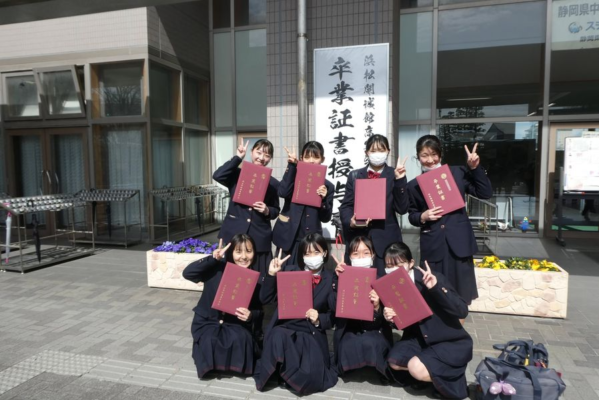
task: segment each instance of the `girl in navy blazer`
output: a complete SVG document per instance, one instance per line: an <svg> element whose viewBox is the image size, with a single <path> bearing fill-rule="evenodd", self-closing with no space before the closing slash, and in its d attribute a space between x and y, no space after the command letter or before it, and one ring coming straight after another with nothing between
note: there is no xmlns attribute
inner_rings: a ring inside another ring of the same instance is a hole
<svg viewBox="0 0 599 400"><path fill-rule="evenodd" d="M469 304L478 297L474 268L473 256L477 251L476 241L465 207L444 215L439 215L442 211L441 206L429 209L416 179L412 179L408 184L407 188L410 200L409 211L409 220L412 225L420 228L420 242L421 260L427 260L432 270L443 274L460 296ZM493 194L492 186L484 170L480 165L480 158L476 153L477 143L471 153L466 145L467 167L449 166L462 197L469 194L482 199L489 199ZM441 166L442 148L441 141L436 136L428 135L419 138L416 147L417 155L424 172Z"/></svg>
<svg viewBox="0 0 599 400"><path fill-rule="evenodd" d="M325 184L317 188L316 192L322 199L322 205L318 208L306 205L292 203L298 160L294 151L290 151L286 148L288 156L288 166L278 188L278 196L285 199L283 208L273 228L273 243L281 250L283 255L291 255L288 264L298 265L298 255L297 250L302 239L310 233L317 233L322 234L322 223L331 221L333 204L334 186L330 181L325 180ZM319 142L311 141L305 144L302 150L301 161L314 164L322 164L325 160L323 147Z"/></svg>
<svg viewBox="0 0 599 400"><path fill-rule="evenodd" d="M437 397L455 399L462 399L468 396L467 383L465 375L467 364L472 358L473 342L471 337L461 324L460 319L465 318L468 312L467 304L456 292L442 274L432 271L425 260L426 271L419 267L414 268L415 263L410 250L404 243L397 243L390 246L385 254L386 272L391 273L399 268L405 268L434 314L433 315L404 329L401 340L395 343L388 356L388 363L394 371L408 371L412 379L406 380L405 374L394 374L401 384L407 384L414 381L413 388L424 388L420 382L432 382L435 390L433 394ZM385 307L383 311L384 318L391 323L396 314L393 308Z"/></svg>
<svg viewBox="0 0 599 400"><path fill-rule="evenodd" d="M401 230L395 213L404 214L408 211L409 200L406 191L407 182L405 164L406 158L403 163L399 160L395 169L387 165L386 161L390 150L389 143L386 137L377 134L369 137L366 143L366 154L369 162L368 166L351 172L348 177L343 200L339 209L342 223L345 242L349 244L355 236L369 236L374 244L375 256L374 262L378 276L384 275L384 266L383 255L386 248L390 243L402 240ZM368 220L363 226L357 223L354 210L355 184L356 179L376 179L379 178L386 178L387 189L386 194L386 220ZM345 261L349 263L349 250L346 246Z"/></svg>
<svg viewBox="0 0 599 400"><path fill-rule="evenodd" d="M329 253L328 243L321 234L313 233L302 238L298 251L303 256L298 258L298 265L283 265L289 256L281 259L281 254L271 262L268 273L265 277L260 293L260 299L264 304L277 300L277 287L276 274L280 271L294 271L307 270L313 273L313 308L307 311L305 319L279 320L277 308L266 331L262 356L258 362L254 376L258 390L262 391L271 376L275 373L289 386L302 395L324 391L336 385L338 379L334 366L331 366L326 331L332 328L335 308L335 294L333 290L333 272L324 269Z"/></svg>
<svg viewBox="0 0 599 400"><path fill-rule="evenodd" d="M198 377L202 378L208 372L213 370L226 371L232 371L245 374L253 374L255 359L259 351L257 344L251 333L253 319L261 317L263 312L259 298L259 287L255 289L249 308L238 308L235 316L211 308L227 262L233 263L246 268L251 268L256 261L255 250L255 244L252 238L245 234L236 234L226 247L222 249L222 238L217 250L212 255L191 263L183 270L183 277L195 283L203 282L204 286L202 294L198 303L194 310L194 317L191 328L193 343L192 355L197 369Z"/></svg>
<svg viewBox="0 0 599 400"><path fill-rule="evenodd" d="M277 192L280 182L271 176L264 202L257 202L251 207L237 203L232 200L240 173L239 165L243 162L249 141L244 146L242 141L237 149L237 154L214 172L213 179L228 188L231 198L226 215L221 227L218 237L227 244L236 233L246 233L254 239L256 244L256 261L252 267L261 273L261 278L267 273L269 263L272 259L272 252L271 248L272 234L271 221L278 216L280 208ZM274 151L272 143L264 138L254 144L251 153L252 162L257 165L267 166L272 158Z"/></svg>
<svg viewBox="0 0 599 400"><path fill-rule="evenodd" d="M365 366L374 367L381 375L382 382L387 383L391 377L387 361L388 353L392 345L392 327L383 319L383 309L376 291L372 290L369 294L370 300L373 306L373 312L372 321L363 321L336 317L336 328L334 334L335 361L340 375L348 371L361 368ZM364 236L359 236L354 238L349 245L349 249L351 265L355 267L374 268L373 263L375 254L372 242ZM345 263L339 261L333 256L337 264L335 271L338 275L343 273L346 267Z"/></svg>

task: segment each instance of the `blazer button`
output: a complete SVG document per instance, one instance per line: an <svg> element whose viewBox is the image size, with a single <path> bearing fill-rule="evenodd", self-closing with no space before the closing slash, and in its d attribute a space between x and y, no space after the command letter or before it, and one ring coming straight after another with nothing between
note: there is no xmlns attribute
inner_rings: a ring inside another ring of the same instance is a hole
<svg viewBox="0 0 599 400"><path fill-rule="evenodd" d="M249 207L249 211L252 211L252 207Z"/></svg>
<svg viewBox="0 0 599 400"><path fill-rule="evenodd" d="M428 335L424 334L423 336L425 339L428 338Z"/></svg>
<svg viewBox="0 0 599 400"><path fill-rule="evenodd" d="M220 321L219 319L219 324L223 324L224 321L221 319Z"/></svg>
<svg viewBox="0 0 599 400"><path fill-rule="evenodd" d="M249 217L247 220L248 223L252 221L251 220Z"/></svg>
<svg viewBox="0 0 599 400"><path fill-rule="evenodd" d="M313 333L314 336L315 334L315 332L311 332Z"/></svg>
<svg viewBox="0 0 599 400"><path fill-rule="evenodd" d="M445 225L441 225L440 228L443 229L445 228Z"/></svg>
<svg viewBox="0 0 599 400"><path fill-rule="evenodd" d="M443 286L442 290L445 294L446 293L449 291L444 287Z"/></svg>

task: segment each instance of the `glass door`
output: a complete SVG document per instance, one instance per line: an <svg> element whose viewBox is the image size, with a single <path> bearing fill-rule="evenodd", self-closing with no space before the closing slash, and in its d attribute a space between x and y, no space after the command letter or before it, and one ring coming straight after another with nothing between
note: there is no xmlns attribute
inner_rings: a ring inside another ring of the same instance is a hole
<svg viewBox="0 0 599 400"><path fill-rule="evenodd" d="M545 220L545 226L550 228L546 230L550 236L556 235L551 232L557 231L557 199L559 186L559 169L564 166L565 138L570 137L581 137L583 132L592 131L599 132L599 123L578 123L576 124L552 124L550 131L548 175ZM595 205L595 201L579 199L564 199L563 204L563 229L566 237L599 237L599 204Z"/></svg>
<svg viewBox="0 0 599 400"><path fill-rule="evenodd" d="M88 187L87 151L86 132L85 128L66 128L59 129L7 131L8 141L8 157L9 194L14 197L25 197L56 194L73 193ZM68 215L63 211L56 216L56 226L54 226L54 218L47 213L38 213L39 229L42 235L67 225ZM84 216L84 209L79 209L76 214L76 220L82 220ZM24 222L28 225L32 223L32 214L27 214Z"/></svg>

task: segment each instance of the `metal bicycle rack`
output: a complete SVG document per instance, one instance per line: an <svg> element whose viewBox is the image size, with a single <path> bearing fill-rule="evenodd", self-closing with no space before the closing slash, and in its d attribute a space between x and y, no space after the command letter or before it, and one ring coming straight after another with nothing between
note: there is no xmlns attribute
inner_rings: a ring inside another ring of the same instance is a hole
<svg viewBox="0 0 599 400"><path fill-rule="evenodd" d="M83 190L75 194L75 198L79 200L92 205L92 229L94 232L94 239L97 244L120 245L126 248L131 245L141 243L142 239L142 216L140 191L136 189L90 189L88 190ZM139 223L128 223L127 207L127 203L134 200L137 195ZM113 224L111 215L112 203L120 203L123 213L123 224ZM98 222L97 207L98 203L106 203L106 222ZM130 231L134 226L139 226L139 238L133 239L129 238ZM124 229L124 237L117 236L113 237L113 231L115 227ZM100 236L98 232L98 226L106 226L107 230L107 235ZM79 242L90 242L87 238Z"/></svg>
<svg viewBox="0 0 599 400"><path fill-rule="evenodd" d="M86 203L76 198L71 194L56 194L14 198L7 198L0 201L0 207L12 214L12 224L17 232L17 242L10 243L10 247L16 247L15 256L8 260L4 258L0 264L0 270L7 271L15 271L23 273L30 270L93 254L95 250L95 245L93 232L78 231L75 227L75 209L85 207ZM43 213L50 218L53 218L54 234L40 237L37 227L37 213ZM92 248L77 247L76 235L82 233L92 233ZM61 211L67 211L68 219L66 225L71 228L57 228L57 214ZM32 239L27 239L25 218L27 214L32 214L33 234ZM58 238L70 235L71 246L59 245ZM42 248L41 241L47 239L54 239L54 246ZM35 252L23 252L27 243L35 244Z"/></svg>
<svg viewBox="0 0 599 400"><path fill-rule="evenodd" d="M156 198L160 200L162 204L165 223L160 223L150 224L152 235L152 240L157 243L162 243L164 240L169 241L173 238L195 236L218 229L220 225L218 219L224 217L224 213L227 205L224 201L228 196L228 192L216 185L192 185L194 186L175 187L156 189L149 192L150 198ZM182 215L176 218L172 218L169 214L170 202L175 202L179 203L179 208L183 202ZM166 237L155 237L154 228L166 228ZM189 221L190 216L197 218L197 228L190 228ZM195 206L193 212L188 212L187 200L193 200ZM183 222L183 229L173 232L173 224Z"/></svg>

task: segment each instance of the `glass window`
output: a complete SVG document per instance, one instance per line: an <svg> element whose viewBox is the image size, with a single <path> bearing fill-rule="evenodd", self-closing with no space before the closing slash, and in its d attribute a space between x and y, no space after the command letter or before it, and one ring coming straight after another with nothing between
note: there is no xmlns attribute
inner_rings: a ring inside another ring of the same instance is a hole
<svg viewBox="0 0 599 400"><path fill-rule="evenodd" d="M208 82L206 81L196 79L186 75L185 82L185 122L207 126L209 125L208 116Z"/></svg>
<svg viewBox="0 0 599 400"><path fill-rule="evenodd" d="M84 114L80 102L80 93L78 80L73 70L65 70L63 71L55 71L39 72L42 93L45 99L45 107L46 111L49 116L62 116L71 114Z"/></svg>
<svg viewBox="0 0 599 400"><path fill-rule="evenodd" d="M231 33L219 33L213 35L214 41L214 84L217 89L214 94L215 100L214 108L215 122L216 127L228 127L232 126L232 82L231 49Z"/></svg>
<svg viewBox="0 0 599 400"><path fill-rule="evenodd" d="M243 26L261 24L266 24L266 0L235 0L234 11L235 9L235 26Z"/></svg>
<svg viewBox="0 0 599 400"><path fill-rule="evenodd" d="M38 92L36 82L33 74L28 75L10 76L5 77L6 96L5 97L7 105L5 109L7 117L15 117L19 118L28 117L40 117Z"/></svg>
<svg viewBox="0 0 599 400"><path fill-rule="evenodd" d="M186 174L185 185L207 184L211 183L210 170L210 146L208 133L196 130L186 129L185 140L185 166Z"/></svg>
<svg viewBox="0 0 599 400"><path fill-rule="evenodd" d="M5 177L6 172L5 167L6 162L5 145L5 138L4 133L2 129L0 129L0 197L7 193L6 180L6 175Z"/></svg>
<svg viewBox="0 0 599 400"><path fill-rule="evenodd" d="M236 98L237 126L266 126L266 90L267 86L266 81L266 29L260 29L258 30L240 31L235 33L236 73Z"/></svg>
<svg viewBox="0 0 599 400"><path fill-rule="evenodd" d="M471 118L536 115L542 101L542 82L544 59L545 23L545 2L535 2L484 7L449 10L439 12L437 110L439 119L458 118Z"/></svg>
<svg viewBox="0 0 599 400"><path fill-rule="evenodd" d="M180 106L181 102L180 95L180 85L179 72L152 63L150 73L150 106L152 118L159 118L177 121L181 121L181 111Z"/></svg>
<svg viewBox="0 0 599 400"><path fill-rule="evenodd" d="M226 161L230 160L235 153L236 146L238 142L236 137L231 131L225 132L216 132L215 136L216 150L214 153L215 155L217 168L224 164Z"/></svg>
<svg viewBox="0 0 599 400"><path fill-rule="evenodd" d="M230 12L231 14L230 5L230 0L212 0L213 10L213 29L224 28L229 28L231 25L230 18L231 20Z"/></svg>
<svg viewBox="0 0 599 400"><path fill-rule="evenodd" d="M400 80L399 87L400 91L399 110L399 120L418 120L431 118L432 72L432 12L405 14L400 16L400 32L399 36L400 42Z"/></svg>
<svg viewBox="0 0 599 400"><path fill-rule="evenodd" d="M100 114L95 116L105 117L143 115L142 103L143 93L142 85L143 75L142 70L144 66L140 63L120 63L118 64L109 64L97 66L98 72L99 83L94 90L97 94L97 100L100 105Z"/></svg>
<svg viewBox="0 0 599 400"><path fill-rule="evenodd" d="M443 124L438 126L438 134L443 143L443 162L452 165L466 165L466 156L464 145L472 146L474 142L479 142L477 152L492 184L494 192L493 202L498 205L499 221L509 223L512 228L516 228L525 216L531 221L531 229L537 229L539 217L538 211L540 164L541 158L537 148L540 142L541 122L522 122L461 124Z"/></svg>
<svg viewBox="0 0 599 400"><path fill-rule="evenodd" d="M152 130L152 160L153 188L179 187L184 185L183 176L182 147L181 128L168 126L153 125ZM166 208L164 203L158 199L154 197L154 223L157 223L166 221ZM168 212L171 217L181 215L183 210L179 208L177 202L169 202Z"/></svg>
<svg viewBox="0 0 599 400"><path fill-rule="evenodd" d="M401 9L405 9L423 7L428 7L433 6L433 0L401 0Z"/></svg>
<svg viewBox="0 0 599 400"><path fill-rule="evenodd" d="M549 114L555 115L599 113L599 70L597 66L599 62L599 29L598 14L592 11L585 14L578 12L579 3L571 1L558 1L553 1L552 29L551 76L549 108Z"/></svg>
<svg viewBox="0 0 599 400"><path fill-rule="evenodd" d="M407 156L409 157L406 163L406 176L408 181L414 179L420 172L421 168L416 156L416 143L419 138L430 133L431 127L430 125L417 125L415 126L399 126L398 139L398 157L403 160ZM402 229L417 229L411 225L408 218L408 213L400 216L401 219Z"/></svg>

